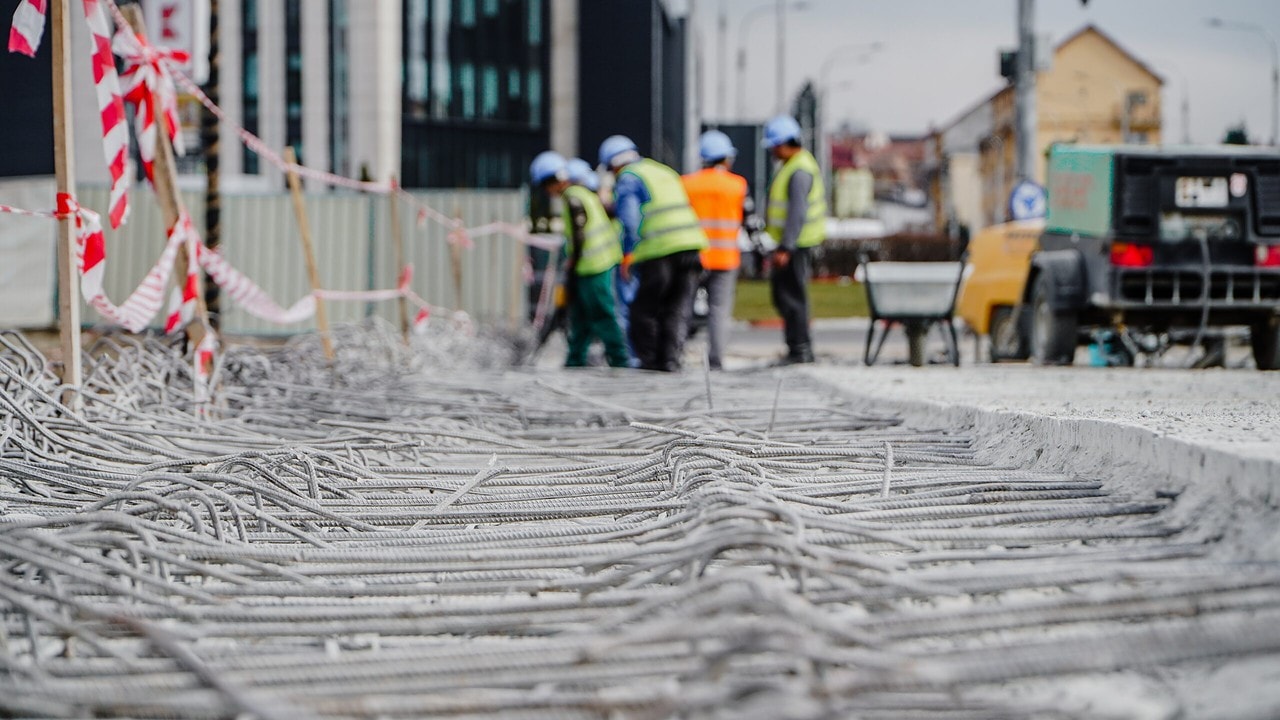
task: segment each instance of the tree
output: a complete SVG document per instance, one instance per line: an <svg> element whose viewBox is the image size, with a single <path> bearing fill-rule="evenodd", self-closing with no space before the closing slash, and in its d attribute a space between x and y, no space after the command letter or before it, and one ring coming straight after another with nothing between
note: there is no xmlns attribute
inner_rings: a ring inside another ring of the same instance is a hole
<svg viewBox="0 0 1280 720"><path fill-rule="evenodd" d="M1228 127L1222 142L1229 145L1249 145L1250 143L1244 121L1235 126Z"/></svg>

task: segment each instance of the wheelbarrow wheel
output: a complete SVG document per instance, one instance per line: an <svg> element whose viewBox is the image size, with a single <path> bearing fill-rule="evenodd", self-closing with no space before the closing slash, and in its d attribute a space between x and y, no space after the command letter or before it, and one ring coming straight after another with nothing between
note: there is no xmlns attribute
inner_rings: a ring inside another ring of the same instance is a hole
<svg viewBox="0 0 1280 720"><path fill-rule="evenodd" d="M922 367L925 363L925 348L929 327L928 323L912 321L907 323L905 327L909 349L909 363L915 367Z"/></svg>

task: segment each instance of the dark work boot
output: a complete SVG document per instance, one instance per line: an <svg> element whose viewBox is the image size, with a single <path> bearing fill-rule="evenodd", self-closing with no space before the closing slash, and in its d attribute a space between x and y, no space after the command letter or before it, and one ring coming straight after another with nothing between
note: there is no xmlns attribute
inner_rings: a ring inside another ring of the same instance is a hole
<svg viewBox="0 0 1280 720"><path fill-rule="evenodd" d="M810 345L804 344L791 349L787 355L783 357L779 363L780 365L809 364L815 362L815 357Z"/></svg>

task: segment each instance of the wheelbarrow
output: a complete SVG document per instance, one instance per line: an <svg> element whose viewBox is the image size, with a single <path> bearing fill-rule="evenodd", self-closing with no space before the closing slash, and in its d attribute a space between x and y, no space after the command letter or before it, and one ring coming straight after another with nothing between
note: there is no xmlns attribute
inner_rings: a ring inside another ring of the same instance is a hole
<svg viewBox="0 0 1280 720"><path fill-rule="evenodd" d="M925 364L925 342L929 332L935 325L941 325L946 346L947 361L959 367L959 356L957 336L952 319L963 270L963 262L869 262L864 259L854 277L864 283L871 319L864 350L864 363L869 366L875 364L890 330L895 326L902 326L908 340L910 364L917 367Z"/></svg>

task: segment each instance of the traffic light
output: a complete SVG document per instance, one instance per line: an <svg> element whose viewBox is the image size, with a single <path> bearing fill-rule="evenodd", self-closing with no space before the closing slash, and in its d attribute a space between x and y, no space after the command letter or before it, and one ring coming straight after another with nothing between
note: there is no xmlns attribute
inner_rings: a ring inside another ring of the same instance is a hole
<svg viewBox="0 0 1280 720"><path fill-rule="evenodd" d="M1014 80L1017 74L1017 62L1018 52L1015 50L1002 50L999 54L999 68L1001 77L1011 81Z"/></svg>

